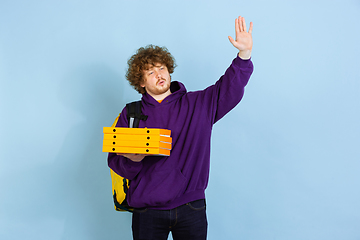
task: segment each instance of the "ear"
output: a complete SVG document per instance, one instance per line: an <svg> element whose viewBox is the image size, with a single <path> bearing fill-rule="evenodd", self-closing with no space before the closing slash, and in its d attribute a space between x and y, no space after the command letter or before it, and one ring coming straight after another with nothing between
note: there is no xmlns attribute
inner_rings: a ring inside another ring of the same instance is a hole
<svg viewBox="0 0 360 240"><path fill-rule="evenodd" d="M145 88L145 83L146 79L144 79L144 76L140 84L140 86L143 88Z"/></svg>

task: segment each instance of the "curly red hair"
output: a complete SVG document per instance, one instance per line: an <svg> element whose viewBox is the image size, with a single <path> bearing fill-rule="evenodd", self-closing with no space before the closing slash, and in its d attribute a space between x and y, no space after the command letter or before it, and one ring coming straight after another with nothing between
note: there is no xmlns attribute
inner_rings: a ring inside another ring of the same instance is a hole
<svg viewBox="0 0 360 240"><path fill-rule="evenodd" d="M171 75L174 71L176 65L174 57L171 55L166 47L162 47L151 45L147 45L149 46L139 48L135 54L128 60L128 68L126 74L126 78L133 87L141 94L145 94L145 88L140 86L144 80L144 71L145 71L158 64L162 64L166 66Z"/></svg>

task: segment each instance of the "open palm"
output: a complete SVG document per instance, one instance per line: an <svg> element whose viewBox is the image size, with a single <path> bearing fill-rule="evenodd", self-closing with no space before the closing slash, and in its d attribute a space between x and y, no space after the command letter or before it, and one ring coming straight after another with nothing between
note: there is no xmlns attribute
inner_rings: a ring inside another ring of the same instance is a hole
<svg viewBox="0 0 360 240"><path fill-rule="evenodd" d="M247 31L245 20L243 17L239 16L235 21L235 31L236 37L235 41L231 36L228 37L233 46L239 50L239 55L246 55L251 54L251 52L253 44L252 35L253 24L251 21L250 24L249 31Z"/></svg>

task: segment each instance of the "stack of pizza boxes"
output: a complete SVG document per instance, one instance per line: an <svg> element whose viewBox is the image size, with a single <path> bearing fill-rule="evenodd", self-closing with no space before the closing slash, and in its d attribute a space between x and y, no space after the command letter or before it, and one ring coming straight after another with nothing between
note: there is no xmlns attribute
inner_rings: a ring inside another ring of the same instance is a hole
<svg viewBox="0 0 360 240"><path fill-rule="evenodd" d="M156 155L169 156L172 145L171 131L166 129L146 128L133 128L111 127L104 127L103 130L104 135L103 144L103 152L120 153L130 153L137 154Z"/></svg>

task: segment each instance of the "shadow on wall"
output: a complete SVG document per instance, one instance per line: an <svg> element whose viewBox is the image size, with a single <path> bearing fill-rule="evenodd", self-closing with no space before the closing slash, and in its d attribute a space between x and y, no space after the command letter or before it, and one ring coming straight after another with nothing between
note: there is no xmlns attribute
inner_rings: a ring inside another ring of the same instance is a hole
<svg viewBox="0 0 360 240"><path fill-rule="evenodd" d="M64 80L59 88L59 98L64 105L82 116L82 120L73 126L68 132L52 169L54 181L51 194L57 213L63 216L65 220L61 239L107 239L118 238L121 232L130 234L131 214L116 212L113 207L111 191L111 180L107 160L107 154L102 152L102 127L110 126L124 106L122 99L124 78L107 66L97 65L81 67L70 73Z"/></svg>

